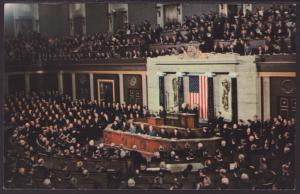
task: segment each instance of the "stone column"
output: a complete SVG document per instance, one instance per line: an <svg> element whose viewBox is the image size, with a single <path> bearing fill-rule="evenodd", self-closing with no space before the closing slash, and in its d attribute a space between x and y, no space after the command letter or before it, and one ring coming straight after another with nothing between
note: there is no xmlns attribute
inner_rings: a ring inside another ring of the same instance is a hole
<svg viewBox="0 0 300 194"><path fill-rule="evenodd" d="M59 71L58 74L58 90L60 94L63 94L63 75L61 71Z"/></svg>
<svg viewBox="0 0 300 194"><path fill-rule="evenodd" d="M145 72L143 75L142 73L142 86L143 100L143 105L146 106L144 105L148 106L147 95L147 77Z"/></svg>
<svg viewBox="0 0 300 194"><path fill-rule="evenodd" d="M28 94L30 93L30 75L27 71L25 74L25 93Z"/></svg>
<svg viewBox="0 0 300 194"><path fill-rule="evenodd" d="M165 97L164 93L165 95L164 79L165 73L158 73L159 79L159 105L165 108Z"/></svg>
<svg viewBox="0 0 300 194"><path fill-rule="evenodd" d="M263 115L263 119L270 119L270 77L262 77L262 83L263 81L262 86L263 94L262 99L263 99L262 103Z"/></svg>
<svg viewBox="0 0 300 194"><path fill-rule="evenodd" d="M190 102L189 93L189 75L188 77L187 75L183 77L184 92L184 102L188 103L189 105L190 106L191 106Z"/></svg>
<svg viewBox="0 0 300 194"><path fill-rule="evenodd" d="M70 74L72 75L72 98L75 99L76 99L76 82L75 73Z"/></svg>
<svg viewBox="0 0 300 194"><path fill-rule="evenodd" d="M263 120L263 109L262 105L263 101L263 92L264 94L263 87L263 77L257 77L256 80L257 84L256 82L256 90L257 96L256 94L257 103L256 108L257 112L256 116L257 114L258 119Z"/></svg>
<svg viewBox="0 0 300 194"><path fill-rule="evenodd" d="M124 97L124 79L123 74L119 74L119 89L120 95L119 93L120 99L120 104L124 103L125 102Z"/></svg>
<svg viewBox="0 0 300 194"><path fill-rule="evenodd" d="M207 72L205 75L207 76L207 80L208 94L208 122L209 122L213 121L215 117L214 108L214 90L213 77L216 75L213 73Z"/></svg>
<svg viewBox="0 0 300 194"><path fill-rule="evenodd" d="M90 97L93 102L94 99L94 87L93 74L91 73L89 74L90 84Z"/></svg>
<svg viewBox="0 0 300 194"><path fill-rule="evenodd" d="M229 73L229 77L231 77L231 81L232 93L231 92L232 98L232 104L231 102L232 108L232 121L233 123L237 123L238 119L237 117L238 113L237 91L237 73L236 73L232 72L234 73Z"/></svg>

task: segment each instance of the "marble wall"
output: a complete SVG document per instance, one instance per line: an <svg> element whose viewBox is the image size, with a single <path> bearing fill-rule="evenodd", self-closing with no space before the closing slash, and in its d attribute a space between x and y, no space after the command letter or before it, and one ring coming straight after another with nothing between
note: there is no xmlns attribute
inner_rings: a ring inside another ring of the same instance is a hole
<svg viewBox="0 0 300 194"><path fill-rule="evenodd" d="M257 73L255 61L255 56L239 56L235 54L208 54L208 59L203 60L191 59L179 59L178 56L167 56L147 59L148 92L148 106L151 111L157 111L159 107L159 100L158 77L161 72L181 72L191 74L202 74L208 72L215 73L214 82L214 95L215 113L221 111L224 115L226 119L231 120L231 110L229 107L229 112L224 112L221 106L222 91L220 87L221 82L225 79L231 80L229 73L236 73L237 79L238 119L242 119L247 120L260 113L260 109L258 108L259 98L259 91L258 84L260 84L257 78ZM165 77L165 87L170 89L170 82L171 78L169 75ZM188 91L186 84L183 86L185 87L184 92ZM188 95L185 94L185 102ZM187 83L187 81L183 82Z"/></svg>
<svg viewBox="0 0 300 194"><path fill-rule="evenodd" d="M231 83L231 79L228 75L224 75L220 74L222 75L217 75L213 78L214 86L214 106L215 113L220 112L226 120L231 120L232 116L232 112L231 97L232 87L230 86L228 93L228 109L227 107L226 109L224 104L223 106L222 99L225 92L223 86L222 87L222 82L227 81L230 85Z"/></svg>

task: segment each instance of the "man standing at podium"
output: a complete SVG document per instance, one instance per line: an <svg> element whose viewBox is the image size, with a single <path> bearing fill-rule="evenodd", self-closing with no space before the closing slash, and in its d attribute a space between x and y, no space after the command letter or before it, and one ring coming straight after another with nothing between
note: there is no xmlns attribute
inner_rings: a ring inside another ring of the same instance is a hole
<svg viewBox="0 0 300 194"><path fill-rule="evenodd" d="M189 110L186 103L184 103L181 105L181 108L180 112L185 113L189 113Z"/></svg>
<svg viewBox="0 0 300 194"><path fill-rule="evenodd" d="M199 113L198 106L199 105L195 104L194 103L193 108L191 111L192 114L195 114L195 127L197 128L198 127Z"/></svg>

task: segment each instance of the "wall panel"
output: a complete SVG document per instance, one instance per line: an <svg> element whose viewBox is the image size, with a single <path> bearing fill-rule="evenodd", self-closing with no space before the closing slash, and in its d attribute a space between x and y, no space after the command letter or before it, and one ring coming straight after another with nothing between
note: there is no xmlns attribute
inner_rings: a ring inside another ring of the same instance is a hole
<svg viewBox="0 0 300 194"><path fill-rule="evenodd" d="M68 20L69 16L69 4L67 3L63 3L59 4L39 4L40 33L47 36L59 36L68 35L69 33L69 24Z"/></svg>
<svg viewBox="0 0 300 194"><path fill-rule="evenodd" d="M114 82L115 91L114 89L115 96L115 101L118 102L120 101L120 97L119 92L120 94L119 83L119 76L116 74L94 74L94 93L95 99L97 99L99 98L98 93L98 89L97 80L113 80Z"/></svg>
<svg viewBox="0 0 300 194"><path fill-rule="evenodd" d="M142 98L143 100L142 91L142 80L141 75L124 75L124 99L127 104L138 104L142 105Z"/></svg>
<svg viewBox="0 0 300 194"><path fill-rule="evenodd" d="M108 11L108 4L106 3L86 3L86 26L87 34L89 34L99 32L107 32L108 28L108 21L107 17Z"/></svg>
<svg viewBox="0 0 300 194"><path fill-rule="evenodd" d="M272 117L276 116L281 113L280 112L279 107L283 107L280 109L285 109L287 110L289 115L294 114L293 112L293 108L291 107L295 106L296 94L296 80L295 78L287 77L271 77L270 80L270 99L271 115Z"/></svg>
<svg viewBox="0 0 300 194"><path fill-rule="evenodd" d="M67 95L72 96L72 78L70 73L64 73L63 76L63 93L65 94L69 94Z"/></svg>
<svg viewBox="0 0 300 194"><path fill-rule="evenodd" d="M41 74L30 74L30 87L31 91L37 91L35 92L46 90L58 90L58 77L56 73L45 73Z"/></svg>
<svg viewBox="0 0 300 194"><path fill-rule="evenodd" d="M25 79L24 74L19 74L17 75L9 75L8 78L8 92L11 94L15 94L13 93L17 92L25 91Z"/></svg>
<svg viewBox="0 0 300 194"><path fill-rule="evenodd" d="M84 98L86 99L90 99L90 85L89 74L83 74L77 73L79 74L75 74L76 86L76 98L80 99Z"/></svg>

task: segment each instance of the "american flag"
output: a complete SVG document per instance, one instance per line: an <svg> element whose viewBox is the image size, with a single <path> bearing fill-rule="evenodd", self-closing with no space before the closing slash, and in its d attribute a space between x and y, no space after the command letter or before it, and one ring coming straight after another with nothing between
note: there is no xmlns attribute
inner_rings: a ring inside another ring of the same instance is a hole
<svg viewBox="0 0 300 194"><path fill-rule="evenodd" d="M207 85L207 77L203 75L199 75L201 76L189 76L189 90L190 106L193 107L193 105L197 104L198 106L199 113L199 117L203 119L207 119L208 117L208 99L207 90L208 92Z"/></svg>

